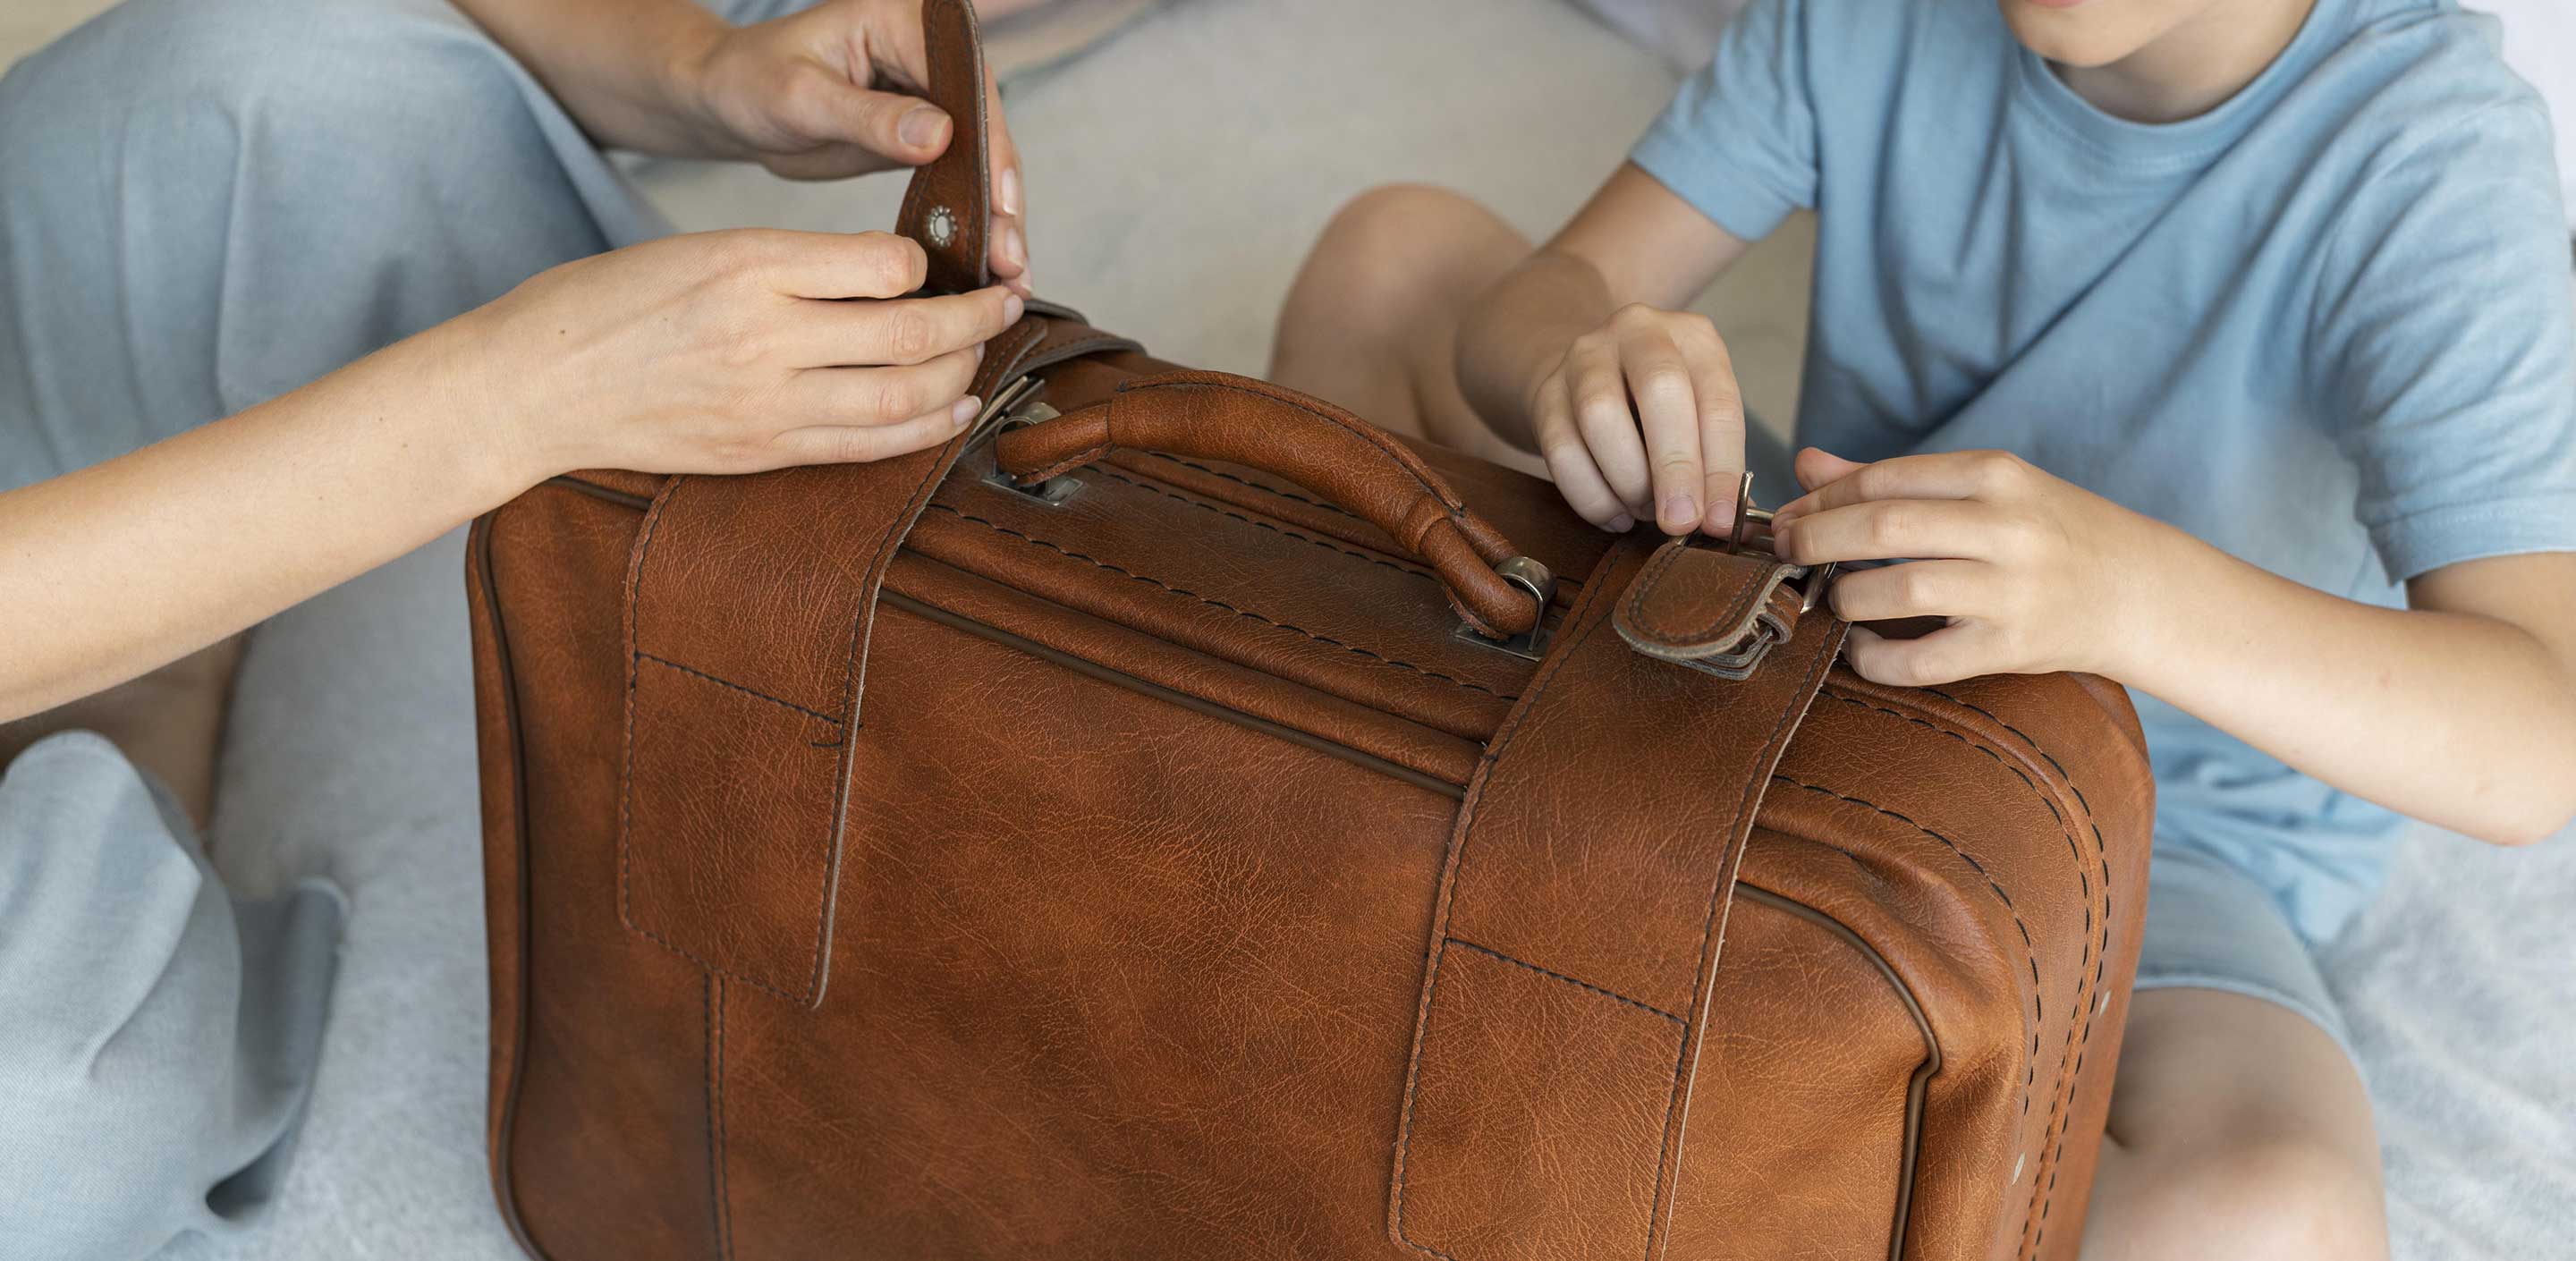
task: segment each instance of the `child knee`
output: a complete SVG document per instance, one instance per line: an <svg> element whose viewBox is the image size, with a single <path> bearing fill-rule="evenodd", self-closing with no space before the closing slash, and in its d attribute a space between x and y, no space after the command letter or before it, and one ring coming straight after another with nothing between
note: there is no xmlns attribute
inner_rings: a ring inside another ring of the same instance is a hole
<svg viewBox="0 0 2576 1261"><path fill-rule="evenodd" d="M2227 1257L2253 1261L2385 1261L2380 1185L2373 1153L2352 1152L2312 1135L2275 1135L2255 1139L2190 1159L2182 1175L2171 1184L2166 1207L2176 1221L2196 1221L2201 1237L2234 1241Z"/></svg>
<svg viewBox="0 0 2576 1261"><path fill-rule="evenodd" d="M1453 299L1453 278L1464 270L1455 252L1476 247L1496 228L1508 233L1480 205L1457 193L1429 185L1395 184L1368 189L1340 207L1325 228L1307 264L1302 285L1316 290L1349 318L1369 319L1378 315L1398 324L1426 303Z"/></svg>

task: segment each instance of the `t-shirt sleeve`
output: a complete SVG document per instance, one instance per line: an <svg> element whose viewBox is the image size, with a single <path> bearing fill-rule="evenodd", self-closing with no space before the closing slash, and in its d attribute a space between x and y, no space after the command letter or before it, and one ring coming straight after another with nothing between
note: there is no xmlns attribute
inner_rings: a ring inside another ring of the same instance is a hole
<svg viewBox="0 0 2576 1261"><path fill-rule="evenodd" d="M2517 103L2485 109L2436 146L2428 145L2377 175L2345 210L2327 248L2311 332L2326 379L2318 383L2342 420L2341 444L2360 472L2356 511L2393 583L2467 559L2576 549L2576 283L2550 156L2548 123L2535 106Z"/></svg>
<svg viewBox="0 0 2576 1261"><path fill-rule="evenodd" d="M1817 181L1815 122L1807 76L1807 0L1755 0L1725 28L1710 65L1690 78L1631 151L1630 160L1730 233L1749 242L1767 236L1794 209L1814 206Z"/></svg>

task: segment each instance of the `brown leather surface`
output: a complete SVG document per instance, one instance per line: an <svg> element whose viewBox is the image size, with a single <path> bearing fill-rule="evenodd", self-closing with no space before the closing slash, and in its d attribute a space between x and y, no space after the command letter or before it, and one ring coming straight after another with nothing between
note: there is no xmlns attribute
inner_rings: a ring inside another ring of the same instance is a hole
<svg viewBox="0 0 2576 1261"><path fill-rule="evenodd" d="M1004 438L1078 486L1055 503L999 483L986 434L897 461L720 479L590 471L545 484L479 522L469 551L492 953L493 1184L520 1242L553 1261L767 1258L1528 1258L2075 1258L2136 956L2153 791L2134 720L2116 686L2073 676L1981 679L1938 689L1886 689L1830 667L1838 623L1798 609L1775 561L1693 547L1641 582L1652 538L1614 540L1582 525L1541 481L1385 435L1275 387L1193 375L1119 392L1172 369L1061 308L1039 303L989 350L975 391L991 401L1029 377L1063 418ZM1538 661L1464 633L1449 597L1515 544L1562 575ZM1726 655L1750 627L1778 640L1741 681L1634 650L1630 641ZM953 0L933 0L935 83L969 83Z"/></svg>
<svg viewBox="0 0 2576 1261"><path fill-rule="evenodd" d="M951 115L952 141L940 157L917 170L900 208L897 231L922 244L928 257L926 289L955 294L990 284L989 245L991 195L985 72L975 13L968 0L923 0L921 8L929 65L925 96ZM934 217L949 230L944 245L933 228Z"/></svg>

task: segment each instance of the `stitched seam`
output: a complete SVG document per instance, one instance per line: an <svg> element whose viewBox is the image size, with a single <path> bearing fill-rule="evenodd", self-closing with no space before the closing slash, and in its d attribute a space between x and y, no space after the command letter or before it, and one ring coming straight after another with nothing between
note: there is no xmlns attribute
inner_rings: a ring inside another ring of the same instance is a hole
<svg viewBox="0 0 2576 1261"><path fill-rule="evenodd" d="M1145 450L1143 454L1184 466L1215 477L1364 523L1364 519L1336 505L1284 489L1271 486L1160 451Z"/></svg>
<svg viewBox="0 0 2576 1261"><path fill-rule="evenodd" d="M1024 318L1021 334L1006 352L996 355L988 353L987 361L973 383L974 391L982 401L989 402L1002 378L1019 372L1020 363L1035 347L1043 342L1047 331L1042 319L1032 321Z"/></svg>
<svg viewBox="0 0 2576 1261"><path fill-rule="evenodd" d="M1771 780L1823 796L1857 805L1899 822L1946 847L1976 872L2009 914L2022 939L2025 961L2034 986L2030 1018L2026 1023L2025 1069L2019 1113L2027 1118L2035 1085L2039 1024L2045 1019L2040 997L2042 982L2036 961L2035 940L2017 906L1987 867L1961 845L1906 815L1859 797L1775 773Z"/></svg>
<svg viewBox="0 0 2576 1261"><path fill-rule="evenodd" d="M1267 399L1300 410L1355 437L1389 457L1403 473L1442 506L1447 516L1454 520L1464 513L1464 504L1430 479L1410 460L1409 455L1381 433L1372 433L1328 412L1321 410L1283 392L1255 389L1229 381L1185 380L1132 383L1120 387L1120 393L1155 389L1198 388L1225 390Z"/></svg>
<svg viewBox="0 0 2576 1261"><path fill-rule="evenodd" d="M729 1261L733 1251L730 1229L730 1205L725 1160L727 1125L724 1108L724 981L712 972L708 975L709 1081L709 1125L711 1181L718 1261Z"/></svg>
<svg viewBox="0 0 2576 1261"><path fill-rule="evenodd" d="M639 650L634 654L638 659L655 663L677 672L682 673L831 724L838 726L839 720L819 712L659 656Z"/></svg>
<svg viewBox="0 0 2576 1261"><path fill-rule="evenodd" d="M1703 923L1703 939L1691 977L1694 1017L1701 1017L1704 998L1699 989L1719 935L1719 912L1730 903L1733 883L1731 868L1738 867L1751 822L1746 816L1755 810L1768 776L1747 780L1724 834L1731 853L1722 857ZM1681 1120L1680 1105L1684 1097L1684 1080L1697 1029L1687 1029L1674 1071L1664 1135L1655 1166L1657 1186L1648 1226L1648 1261L1654 1261L1653 1242L1665 1209L1667 1187L1663 1167ZM1819 679L1839 655L1840 636L1825 636L1797 691L1812 703ZM1761 748L1771 758L1806 714L1810 704L1798 704L1783 710ZM1677 1190L1678 1168L1670 1180Z"/></svg>
<svg viewBox="0 0 2576 1261"><path fill-rule="evenodd" d="M1507 701L1519 700L1517 695L1497 692L1483 685L1449 676L1397 658L1389 657L1180 588L963 511L942 503L932 503L926 507L975 523L1002 534L1190 600L1214 607L1248 620L1285 630L1363 658Z"/></svg>
<svg viewBox="0 0 2576 1261"><path fill-rule="evenodd" d="M1676 1024L1687 1024L1684 1017L1611 990L1515 957L1474 942L1452 936L1444 936L1443 946L1452 945L1461 946L1501 961L1551 978L1649 1013Z"/></svg>
<svg viewBox="0 0 2576 1261"><path fill-rule="evenodd" d="M1988 756L2023 782L2059 824L2073 857L2082 903L2084 933L2066 1044L2061 1054L2059 1082L2053 1090L2051 1114L2043 1135L2043 1166L2048 1172L2044 1184L2035 1171L2031 1202L2037 1209L2026 1208L2025 1229L2034 1231L2019 1256L2034 1255L2043 1244L2067 1125L2071 1124L2072 1090L2087 1051L2096 998L2106 976L2111 910L2107 845L2080 792L2072 792L2085 814L2084 822L2096 842L2094 858L2102 876L2100 916L2094 912L2094 890L2073 824L2030 776L1995 750L1954 729L1828 689L1826 695L1840 702L1894 717L1942 733Z"/></svg>
<svg viewBox="0 0 2576 1261"><path fill-rule="evenodd" d="M1093 464L1085 467L1112 479L1165 498L1272 532L1329 551L1377 566L1445 588L1445 584L1434 574L1303 534L1290 529L1241 514L1126 476L1105 465Z"/></svg>
<svg viewBox="0 0 2576 1261"><path fill-rule="evenodd" d="M1466 872L1467 851L1473 840L1473 818L1491 773L1565 663L1599 626L1600 621L1584 622L1590 608L1607 587L1606 580L1587 589L1582 600L1567 614L1566 625L1579 627L1574 642L1550 655L1533 681L1527 703L1517 706L1485 754L1468 798L1461 803L1455 856L1438 914L1445 947L1447 917ZM1427 1049L1430 1013L1435 1005L1445 948L1431 950L1425 990L1417 1016L1417 1035L1408 1066L1394 1175L1395 1235L1404 1245L1446 1261L1457 1261L1452 1255L1412 1240L1406 1232L1404 1219L1411 1119L1418 1091L1419 1070ZM1603 569L1615 569L1615 560Z"/></svg>
<svg viewBox="0 0 2576 1261"><path fill-rule="evenodd" d="M1699 646L1725 627L1743 625L1750 606L1774 585L1766 581L1746 582L1724 614L1712 620L1707 629L1694 633L1665 631L1647 624L1644 618L1644 606L1649 595L1685 549L1674 545L1659 556L1646 573L1642 573L1622 604L1628 623L1646 641L1660 647L1686 648ZM1741 639L1744 632L1739 632L1734 638Z"/></svg>

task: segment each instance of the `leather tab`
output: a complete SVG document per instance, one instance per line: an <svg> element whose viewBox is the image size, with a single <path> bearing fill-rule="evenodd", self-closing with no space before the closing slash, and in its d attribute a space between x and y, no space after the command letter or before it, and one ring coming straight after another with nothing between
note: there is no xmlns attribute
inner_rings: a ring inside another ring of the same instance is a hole
<svg viewBox="0 0 2576 1261"><path fill-rule="evenodd" d="M1620 636L1640 654L1697 668L1733 681L1748 678L1773 646L1793 637L1804 596L1788 583L1807 573L1806 568L1754 553L1724 551L1673 538L1657 551L1617 607L1613 622Z"/></svg>
<svg viewBox="0 0 2576 1261"><path fill-rule="evenodd" d="M1679 562L1629 541L1596 574L1487 754L1460 810L1428 960L1390 1201L1390 1233L1401 1244L1454 1261L1583 1256L1659 1256L1664 1246L1711 989L1738 867L1769 776L1836 656L1845 628L1833 618L1804 618L1766 667L1741 683L1677 669L1633 651L1605 628L1622 593ZM1635 699L1612 712L1599 703L1606 695Z"/></svg>
<svg viewBox="0 0 2576 1261"><path fill-rule="evenodd" d="M922 245L928 256L926 290L944 293L968 292L989 285L990 172L985 68L975 14L968 0L924 0L922 11L929 82L923 86L928 100L951 116L952 138L944 154L916 170L900 207L897 231Z"/></svg>

